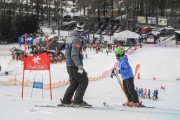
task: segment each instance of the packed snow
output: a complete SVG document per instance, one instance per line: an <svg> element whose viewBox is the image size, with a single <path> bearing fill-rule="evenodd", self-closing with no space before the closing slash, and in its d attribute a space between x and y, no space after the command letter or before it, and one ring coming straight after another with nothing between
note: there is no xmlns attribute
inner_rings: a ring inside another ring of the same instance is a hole
<svg viewBox="0 0 180 120"><path fill-rule="evenodd" d="M10 85L0 85L0 106L1 120L51 120L49 119L58 120L60 119L65 120L70 120L75 119L82 120L86 119L87 120L117 120L121 119L130 120L134 119L143 120L180 120L180 97L179 93L180 89L180 47L170 46L143 45L143 47L133 51L128 54L129 62L134 72L137 64L141 65L138 73L135 78L135 86L139 88L144 88L153 90L158 89L159 91L158 100L144 99L140 99L144 105L157 107L155 109L149 108L124 108L120 105L127 101L118 83L117 79L108 77L104 79L94 81L90 81L86 92L84 98L85 101L93 105L94 109L76 108L57 108L35 107L35 105L56 105L60 103L59 100L63 96L68 85L61 87L52 89L52 102L50 99L50 93L49 89L32 89L32 87L24 87L24 98L21 100L21 93L22 89L21 85L12 86ZM0 82L6 82L15 78L20 82L22 81L23 62L14 60L12 60L11 52L7 51L13 47L23 49L24 47L17 44L11 44L9 45L0 45L0 63L1 67L0 76ZM87 72L89 77L93 78L99 76L105 71L109 70L113 67L116 60L114 52L110 53L107 55L105 50L96 54L95 50L90 50L88 47L87 51L88 57L84 59L84 68ZM68 80L68 76L65 62L61 63L51 64L52 84L61 81ZM25 81L29 80L34 82L34 76L36 81L41 81L43 76L43 83L49 83L48 71L25 71ZM103 101L113 105L118 106L119 109L107 109L102 105ZM5 70L9 72L8 76L4 75ZM63 35L66 32L61 31ZM161 89L162 85L165 89ZM140 79L138 79L138 74L139 74ZM48 33L46 30L44 34Z"/></svg>

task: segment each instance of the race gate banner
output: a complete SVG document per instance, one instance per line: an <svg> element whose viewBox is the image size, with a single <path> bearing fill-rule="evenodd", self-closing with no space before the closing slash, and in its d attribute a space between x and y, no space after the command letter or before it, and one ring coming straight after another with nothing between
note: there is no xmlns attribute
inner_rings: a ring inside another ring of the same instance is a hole
<svg viewBox="0 0 180 120"><path fill-rule="evenodd" d="M30 34L27 35L26 44L34 44L33 43L33 36L32 38ZM25 35L21 35L23 36L18 37L18 43L21 44L25 44L24 41L25 43Z"/></svg>
<svg viewBox="0 0 180 120"><path fill-rule="evenodd" d="M50 59L48 54L46 53L41 53L43 54L39 54L32 56L25 57L24 62L24 70L50 70Z"/></svg>
<svg viewBox="0 0 180 120"><path fill-rule="evenodd" d="M34 80L33 84L33 88L43 89L43 82L35 82Z"/></svg>
<svg viewBox="0 0 180 120"><path fill-rule="evenodd" d="M157 24L156 19L155 17L148 17L148 24L155 24L153 25Z"/></svg>
<svg viewBox="0 0 180 120"><path fill-rule="evenodd" d="M158 18L158 25L165 26L167 26L167 19L163 18Z"/></svg>
<svg viewBox="0 0 180 120"><path fill-rule="evenodd" d="M141 23L146 23L146 17L140 16L138 16L138 22Z"/></svg>

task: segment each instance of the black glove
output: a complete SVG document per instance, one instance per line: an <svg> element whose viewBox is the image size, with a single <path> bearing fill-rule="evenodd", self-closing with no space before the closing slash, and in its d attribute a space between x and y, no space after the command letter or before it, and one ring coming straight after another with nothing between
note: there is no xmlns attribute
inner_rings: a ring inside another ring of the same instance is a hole
<svg viewBox="0 0 180 120"><path fill-rule="evenodd" d="M116 68L114 69L113 69L110 77L113 78L113 76L114 76L119 73L120 73L120 70L117 70Z"/></svg>
<svg viewBox="0 0 180 120"><path fill-rule="evenodd" d="M113 69L111 73L111 76L110 76L112 79L114 75L115 77L115 72L114 74L115 69Z"/></svg>

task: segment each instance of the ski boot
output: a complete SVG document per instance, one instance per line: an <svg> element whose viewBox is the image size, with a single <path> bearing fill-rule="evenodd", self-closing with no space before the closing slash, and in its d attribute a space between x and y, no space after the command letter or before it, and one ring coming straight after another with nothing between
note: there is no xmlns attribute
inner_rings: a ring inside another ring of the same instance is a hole
<svg viewBox="0 0 180 120"><path fill-rule="evenodd" d="M73 106L72 102L63 102L62 98L60 98L60 104L59 104L56 106L63 107L72 107Z"/></svg>
<svg viewBox="0 0 180 120"><path fill-rule="evenodd" d="M132 106L133 102L128 102L128 101L125 103L121 105L126 106L130 106L128 107Z"/></svg>
<svg viewBox="0 0 180 120"><path fill-rule="evenodd" d="M75 102L73 103L73 107L79 107L88 108L92 108L92 105L88 104L88 103L84 101L82 102Z"/></svg>
<svg viewBox="0 0 180 120"><path fill-rule="evenodd" d="M144 107L144 105L142 103L142 101L138 103L133 103L132 107Z"/></svg>
<svg viewBox="0 0 180 120"><path fill-rule="evenodd" d="M123 106L134 107L138 107L143 106L142 103L142 101L139 103L127 102L123 104Z"/></svg>

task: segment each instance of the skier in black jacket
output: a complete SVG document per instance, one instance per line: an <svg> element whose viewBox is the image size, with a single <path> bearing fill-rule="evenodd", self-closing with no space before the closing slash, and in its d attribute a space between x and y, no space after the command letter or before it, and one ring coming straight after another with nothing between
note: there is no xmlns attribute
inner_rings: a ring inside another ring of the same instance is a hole
<svg viewBox="0 0 180 120"><path fill-rule="evenodd" d="M85 44L81 38L81 34L83 31L83 27L81 24L77 24L77 26L71 33L65 43L65 47L67 71L69 75L70 84L65 93L62 101L62 105L67 106L71 105L75 105L79 107L83 106L92 106L88 104L83 100L83 97L87 88L88 84L88 79L87 74L83 67L83 57L82 53L83 45ZM74 99L72 103L72 100L74 94Z"/></svg>

